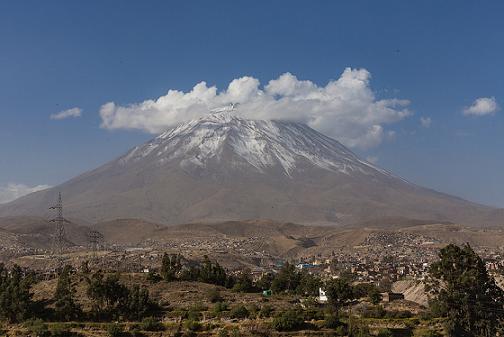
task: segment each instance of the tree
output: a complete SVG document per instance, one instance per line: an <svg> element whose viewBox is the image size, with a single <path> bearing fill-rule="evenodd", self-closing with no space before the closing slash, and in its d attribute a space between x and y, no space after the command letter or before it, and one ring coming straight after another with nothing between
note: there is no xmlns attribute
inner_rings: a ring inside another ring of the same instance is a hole
<svg viewBox="0 0 504 337"><path fill-rule="evenodd" d="M336 315L339 315L339 311L352 300L354 299L354 295L352 289L352 287L346 279L336 279L328 282L326 286L326 293L328 297L328 301L334 311Z"/></svg>
<svg viewBox="0 0 504 337"><path fill-rule="evenodd" d="M302 328L304 324L304 319L301 313L295 310L291 309L279 314L273 319L272 326L275 330L280 331L293 331L298 330Z"/></svg>
<svg viewBox="0 0 504 337"><path fill-rule="evenodd" d="M235 281L235 283L233 287L233 290L239 292L253 292L254 290L253 281L250 269L244 269L238 276Z"/></svg>
<svg viewBox="0 0 504 337"><path fill-rule="evenodd" d="M367 294L368 297L370 302L375 305L377 305L381 302L382 298L382 296L381 294L376 287L371 287L373 288L370 288Z"/></svg>
<svg viewBox="0 0 504 337"><path fill-rule="evenodd" d="M299 285L300 281L300 276L298 272L296 272L295 266L287 262L282 268L272 281L271 288L276 293L284 291L295 291Z"/></svg>
<svg viewBox="0 0 504 337"><path fill-rule="evenodd" d="M499 325L504 320L504 292L496 285L495 281L488 273L482 260L468 244L462 247L451 244L440 250L439 260L431 265L429 272L429 279L427 283L427 289L437 297L440 307L444 308L447 319L447 328L449 336L466 337L495 336Z"/></svg>
<svg viewBox="0 0 504 337"><path fill-rule="evenodd" d="M152 303L150 299L148 290L144 287L140 287L139 285L134 285L128 292L127 300L124 307L121 308L123 315L129 319L134 320L139 320L147 316L151 312L152 308Z"/></svg>
<svg viewBox="0 0 504 337"><path fill-rule="evenodd" d="M257 281L255 285L258 289L263 290L269 290L271 287L272 282L274 279L274 275L271 273L264 273L261 278Z"/></svg>
<svg viewBox="0 0 504 337"><path fill-rule="evenodd" d="M33 282L33 276L29 274L24 274L20 267L16 265L9 271L2 265L0 265L0 317L10 322L18 322L27 319L33 312L33 307L32 296L30 293L30 289Z"/></svg>
<svg viewBox="0 0 504 337"><path fill-rule="evenodd" d="M225 269L217 262L213 262L205 255L199 271L199 281L201 282L218 285L224 286L226 283L227 275Z"/></svg>
<svg viewBox="0 0 504 337"><path fill-rule="evenodd" d="M299 283L296 289L296 293L301 295L312 296L317 296L319 292L319 288L322 286L322 282L318 276L310 274L307 272L301 272L299 276Z"/></svg>
<svg viewBox="0 0 504 337"><path fill-rule="evenodd" d="M161 271L161 275L165 281L170 282L176 280L182 268L181 259L181 254L174 255L176 254L169 255L165 253L162 259Z"/></svg>
<svg viewBox="0 0 504 337"><path fill-rule="evenodd" d="M58 319L62 321L69 321L78 318L81 311L80 306L75 302L74 298L75 290L72 284L71 280L72 266L66 265L63 269L59 276L57 285L55 293L53 298L55 302L55 312Z"/></svg>
<svg viewBox="0 0 504 337"><path fill-rule="evenodd" d="M135 308L138 303L143 303L145 300L145 295L148 299L148 293L139 291L141 289L134 287L132 292L125 286L119 282L119 274L107 275L106 277L100 272L94 273L88 283L87 295L93 302L92 309L92 313L98 318L103 315L111 316L116 318L120 316L128 316L130 312L129 307Z"/></svg>

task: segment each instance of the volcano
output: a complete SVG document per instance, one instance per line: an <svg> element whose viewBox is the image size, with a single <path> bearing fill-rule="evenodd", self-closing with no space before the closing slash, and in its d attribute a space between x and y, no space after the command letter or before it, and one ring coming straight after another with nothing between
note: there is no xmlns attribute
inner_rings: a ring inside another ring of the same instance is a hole
<svg viewBox="0 0 504 337"><path fill-rule="evenodd" d="M222 111L183 123L173 128L115 160L53 188L33 193L0 207L0 216L49 216L48 206L54 203L59 191L64 195L66 216L91 223L123 218L135 218L165 224L254 219L268 219L299 223L344 225L388 217L399 217L445 221L476 225L489 225L502 224L502 211L415 185L360 158L337 141L318 132L304 124L286 121L246 120Z"/></svg>

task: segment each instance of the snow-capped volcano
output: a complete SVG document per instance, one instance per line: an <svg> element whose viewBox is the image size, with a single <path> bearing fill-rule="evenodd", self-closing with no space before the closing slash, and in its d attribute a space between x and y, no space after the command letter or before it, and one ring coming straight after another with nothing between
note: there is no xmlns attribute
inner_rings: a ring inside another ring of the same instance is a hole
<svg viewBox="0 0 504 337"><path fill-rule="evenodd" d="M176 160L180 162L182 168L194 166L204 168L211 162L219 162L224 160L226 148L231 151L244 162L263 174L269 168L279 167L285 175L290 176L293 171L308 164L327 170L347 174L354 172L372 175L379 173L388 175L388 173L362 160L338 142L317 132L304 124L281 121L247 120L236 117L227 112L212 114L180 125L162 134L146 144L136 147L120 160L125 165L131 162L137 162L147 159L157 161L159 165ZM237 161L230 164L236 165Z"/></svg>
<svg viewBox="0 0 504 337"><path fill-rule="evenodd" d="M227 220L264 219L316 224L346 224L390 216L459 222L469 224L497 224L502 218L494 209L414 185L360 159L343 145L303 124L283 121L247 120L233 116L230 112L220 112L183 123L167 131L145 144L135 147L123 156L54 188L32 194L0 207L0 216L31 215L48 215L47 207L53 204L58 192L63 192L67 217L93 222L125 218L136 218L168 224Z"/></svg>

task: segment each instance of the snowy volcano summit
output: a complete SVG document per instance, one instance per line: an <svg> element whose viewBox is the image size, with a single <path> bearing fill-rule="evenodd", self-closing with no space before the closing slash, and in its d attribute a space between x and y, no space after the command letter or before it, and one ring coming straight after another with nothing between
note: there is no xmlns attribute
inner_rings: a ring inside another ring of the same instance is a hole
<svg viewBox="0 0 504 337"><path fill-rule="evenodd" d="M137 218L167 224L253 219L270 219L288 222L319 224L349 224L386 217L400 217L457 222L467 224L500 224L500 211L414 185L361 159L337 141L299 123L282 121L248 120L236 117L229 112L219 112L180 124L143 145L137 146L121 157L49 190L37 192L0 207L0 216L35 215L47 215L47 209L54 201L59 191L63 193L67 217L95 222L125 218Z"/></svg>
<svg viewBox="0 0 504 337"><path fill-rule="evenodd" d="M232 154L236 157L227 164L229 168L244 169L250 169L263 173L273 168L279 168L286 176L290 176L296 171L307 165L339 173L350 174L357 172L370 175L387 173L360 159L337 141L323 135L303 124L282 121L246 120L234 116L229 113L223 112L206 116L180 125L162 134L150 142L135 148L120 160L125 165L132 162L140 162L144 160L157 161L159 165L174 161L179 161L181 168L199 168L203 169L214 163L221 163Z"/></svg>

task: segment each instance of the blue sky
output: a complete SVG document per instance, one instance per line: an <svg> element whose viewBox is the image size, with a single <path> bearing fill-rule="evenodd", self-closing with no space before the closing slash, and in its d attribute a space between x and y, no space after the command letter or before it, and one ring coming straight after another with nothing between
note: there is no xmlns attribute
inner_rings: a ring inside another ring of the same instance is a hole
<svg viewBox="0 0 504 337"><path fill-rule="evenodd" d="M1 1L0 6L0 192L10 185L55 185L120 155L131 147L152 137L145 129L103 128L99 111L107 101L122 106L164 96L170 88L186 92L202 81L223 91L233 79L250 76L260 81L262 87L287 72L321 87L339 79L346 68L367 70L370 77L369 88L377 101L397 98L411 101L407 107L410 115L396 121L380 120L385 136L373 145L351 148L363 157L376 160L379 165L413 182L474 201L504 207L504 112L501 108L504 104L504 1L365 1L95 1L78 2L60 1ZM51 115L75 107L82 109L81 117L52 120ZM463 114L479 98L491 99L498 107L473 106L472 113ZM337 138L339 125L327 124L326 132Z"/></svg>

